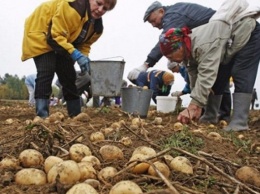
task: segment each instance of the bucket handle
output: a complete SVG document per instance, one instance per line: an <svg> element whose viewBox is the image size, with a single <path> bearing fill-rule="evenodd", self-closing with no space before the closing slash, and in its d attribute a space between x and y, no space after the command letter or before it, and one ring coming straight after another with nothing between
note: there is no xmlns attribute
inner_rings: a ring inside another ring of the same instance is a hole
<svg viewBox="0 0 260 194"><path fill-rule="evenodd" d="M124 63L124 57L120 56L115 56L113 57L109 57L96 60L99 61L110 59L117 58L121 58Z"/></svg>

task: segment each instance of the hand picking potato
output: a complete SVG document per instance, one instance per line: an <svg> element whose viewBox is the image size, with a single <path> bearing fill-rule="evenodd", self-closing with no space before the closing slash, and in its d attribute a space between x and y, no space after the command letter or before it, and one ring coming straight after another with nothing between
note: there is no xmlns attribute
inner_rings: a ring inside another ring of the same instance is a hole
<svg viewBox="0 0 260 194"><path fill-rule="evenodd" d="M79 183L77 184L76 184L70 189L65 193L67 194L98 194L98 192L90 185L86 183Z"/></svg>
<svg viewBox="0 0 260 194"><path fill-rule="evenodd" d="M106 160L110 161L113 160L119 160L124 158L124 156L122 150L116 146L112 145L105 145L101 147L99 151L103 159Z"/></svg>
<svg viewBox="0 0 260 194"><path fill-rule="evenodd" d="M80 180L81 176L80 170L78 165L75 161L71 160L68 160L61 162L54 165L49 171L47 175L47 179L49 183L55 183L57 176L59 176L59 181L63 184L74 184L78 181Z"/></svg>
<svg viewBox="0 0 260 194"><path fill-rule="evenodd" d="M141 194L143 193L140 187L134 182L133 181L125 180L126 181L121 181L115 184L111 189L109 193L110 194Z"/></svg>
<svg viewBox="0 0 260 194"><path fill-rule="evenodd" d="M55 164L63 161L64 160L56 156L50 156L46 158L44 162L44 169L47 174L49 171Z"/></svg>
<svg viewBox="0 0 260 194"><path fill-rule="evenodd" d="M26 168L17 172L15 176L15 182L20 185L42 185L46 184L47 180L46 178L46 174L41 170L33 168Z"/></svg>
<svg viewBox="0 0 260 194"><path fill-rule="evenodd" d="M44 161L44 159L42 155L39 151L32 149L26 149L21 152L19 156L19 160L22 166L25 167L29 167L27 168L33 167L37 168L41 167Z"/></svg>
<svg viewBox="0 0 260 194"><path fill-rule="evenodd" d="M70 148L69 150L70 158L75 161L78 162L79 162L86 156L92 155L91 151L88 146L85 146L87 145L76 143L78 144L73 144Z"/></svg>

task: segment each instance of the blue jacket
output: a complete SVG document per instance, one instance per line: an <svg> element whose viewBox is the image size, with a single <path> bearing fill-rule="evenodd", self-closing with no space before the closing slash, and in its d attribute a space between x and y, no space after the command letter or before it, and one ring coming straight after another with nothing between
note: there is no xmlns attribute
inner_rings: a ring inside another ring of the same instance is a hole
<svg viewBox="0 0 260 194"><path fill-rule="evenodd" d="M179 72L184 79L186 83L185 86L182 91L183 94L190 94L191 92L189 78L188 73L185 67L186 66L180 66Z"/></svg>
<svg viewBox="0 0 260 194"><path fill-rule="evenodd" d="M153 71L147 72L141 72L136 80L136 85L141 87L146 86L153 91L153 95L152 98L155 103L157 103L156 98L158 96L168 96L170 92L171 88L171 85L165 86L162 77L165 72L166 71L151 70Z"/></svg>
<svg viewBox="0 0 260 194"><path fill-rule="evenodd" d="M162 19L163 27L162 25L163 30L162 33L166 33L168 29L173 28L180 27L180 28L185 26L189 28L190 29L200 26L206 23L208 23L209 20L215 12L215 10L197 4L191 3L176 3L176 4L169 6L164 6L165 14ZM149 65L149 67L153 67L157 61L158 62L161 59L162 55L160 49L159 42L158 42L148 55L146 61Z"/></svg>

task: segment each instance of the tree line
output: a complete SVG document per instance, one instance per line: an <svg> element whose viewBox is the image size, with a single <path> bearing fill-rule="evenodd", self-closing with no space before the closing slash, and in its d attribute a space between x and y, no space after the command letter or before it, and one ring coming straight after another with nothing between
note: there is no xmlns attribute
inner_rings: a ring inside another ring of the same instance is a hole
<svg viewBox="0 0 260 194"><path fill-rule="evenodd" d="M21 78L20 78L16 75L14 75L14 76L7 73L3 76L0 76L0 99L19 100L27 100L29 96L27 88L25 84L25 80L26 76L24 76ZM54 86L52 87L53 91L53 93L56 97L58 93L58 88Z"/></svg>

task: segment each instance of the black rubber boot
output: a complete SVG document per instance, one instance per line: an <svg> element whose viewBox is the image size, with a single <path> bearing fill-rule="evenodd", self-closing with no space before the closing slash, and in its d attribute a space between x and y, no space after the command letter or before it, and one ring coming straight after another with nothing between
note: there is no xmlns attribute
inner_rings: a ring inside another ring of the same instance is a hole
<svg viewBox="0 0 260 194"><path fill-rule="evenodd" d="M214 124L218 123L218 116L219 108L221 103L222 97L222 95L216 95L210 94L208 97L208 101L206 107L205 106L205 111L203 115L199 120L200 123L209 123Z"/></svg>
<svg viewBox="0 0 260 194"><path fill-rule="evenodd" d="M74 100L66 101L67 107L67 109L69 117L73 117L79 115L77 114L81 113L81 104L80 99L76 99Z"/></svg>
<svg viewBox="0 0 260 194"><path fill-rule="evenodd" d="M36 99L36 115L42 118L45 118L49 116L49 99Z"/></svg>

